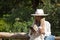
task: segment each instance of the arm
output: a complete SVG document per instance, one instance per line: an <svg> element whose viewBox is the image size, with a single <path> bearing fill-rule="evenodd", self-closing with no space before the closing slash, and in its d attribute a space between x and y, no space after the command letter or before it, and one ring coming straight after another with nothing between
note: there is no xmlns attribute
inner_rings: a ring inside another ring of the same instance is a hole
<svg viewBox="0 0 60 40"><path fill-rule="evenodd" d="M41 34L45 34L45 22L44 24L45 18L42 18L40 21L41 25L40 23L41 27L40 25L40 32Z"/></svg>
<svg viewBox="0 0 60 40"><path fill-rule="evenodd" d="M46 34L50 35L51 33L51 25L47 20L46 25Z"/></svg>
<svg viewBox="0 0 60 40"><path fill-rule="evenodd" d="M31 27L30 26L29 35L30 35L34 34L34 32L35 34L37 29L35 24L33 23Z"/></svg>

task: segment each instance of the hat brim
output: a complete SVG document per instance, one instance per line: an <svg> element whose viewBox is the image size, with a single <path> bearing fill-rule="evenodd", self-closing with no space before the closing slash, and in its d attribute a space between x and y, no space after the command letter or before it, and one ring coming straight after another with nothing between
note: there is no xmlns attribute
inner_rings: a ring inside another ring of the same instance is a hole
<svg viewBox="0 0 60 40"><path fill-rule="evenodd" d="M36 14L30 14L33 16L48 16L48 14L40 14L42 15Z"/></svg>

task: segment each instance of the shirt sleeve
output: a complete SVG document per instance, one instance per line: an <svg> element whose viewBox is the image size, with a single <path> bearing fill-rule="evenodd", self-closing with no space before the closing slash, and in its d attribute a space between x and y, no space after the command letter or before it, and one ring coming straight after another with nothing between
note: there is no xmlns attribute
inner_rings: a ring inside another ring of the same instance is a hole
<svg viewBox="0 0 60 40"><path fill-rule="evenodd" d="M28 35L29 37L33 36L31 34L31 30L30 28ZM34 25L34 21L31 26L32 28Z"/></svg>
<svg viewBox="0 0 60 40"><path fill-rule="evenodd" d="M51 35L51 25L48 21L44 22L46 23L45 26L46 26L45 31L45 32L47 35Z"/></svg>
<svg viewBox="0 0 60 40"><path fill-rule="evenodd" d="M29 30L29 32L28 36L31 37L31 30Z"/></svg>
<svg viewBox="0 0 60 40"><path fill-rule="evenodd" d="M33 22L31 26L32 27L33 27L35 22Z"/></svg>

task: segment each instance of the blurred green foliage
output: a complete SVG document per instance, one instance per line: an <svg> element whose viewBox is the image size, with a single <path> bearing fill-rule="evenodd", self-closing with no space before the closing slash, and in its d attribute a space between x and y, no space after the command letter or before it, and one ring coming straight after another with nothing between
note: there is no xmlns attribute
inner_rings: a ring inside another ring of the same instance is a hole
<svg viewBox="0 0 60 40"><path fill-rule="evenodd" d="M60 1L58 0L0 0L0 31L3 32L24 32L28 33L30 25L31 26L33 22L33 16L32 18L31 14L34 13L37 8L41 8L44 9L44 12L49 14L48 18L47 16L46 19L47 20L51 23L52 30L52 34L57 36L60 35Z"/></svg>
<svg viewBox="0 0 60 40"><path fill-rule="evenodd" d="M1 32L4 31L8 32L10 27L10 24L8 24L2 19L0 19L0 30Z"/></svg>

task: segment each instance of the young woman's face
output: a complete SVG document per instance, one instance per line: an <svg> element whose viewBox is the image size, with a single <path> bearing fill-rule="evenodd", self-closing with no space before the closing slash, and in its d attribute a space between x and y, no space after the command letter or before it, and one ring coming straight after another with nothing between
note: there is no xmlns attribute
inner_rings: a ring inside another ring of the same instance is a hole
<svg viewBox="0 0 60 40"><path fill-rule="evenodd" d="M44 17L40 16L35 16L35 20L37 21L39 21Z"/></svg>

